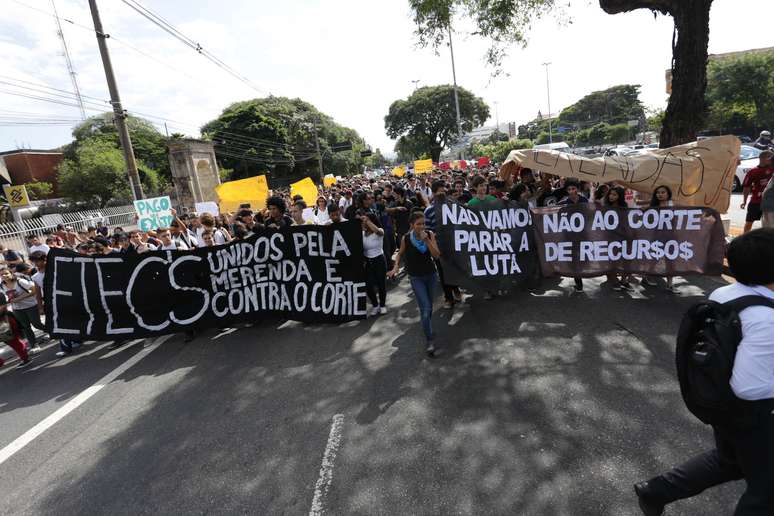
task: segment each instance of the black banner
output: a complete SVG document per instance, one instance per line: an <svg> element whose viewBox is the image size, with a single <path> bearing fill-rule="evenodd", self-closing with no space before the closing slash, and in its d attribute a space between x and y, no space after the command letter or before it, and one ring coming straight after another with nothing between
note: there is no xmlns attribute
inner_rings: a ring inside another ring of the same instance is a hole
<svg viewBox="0 0 774 516"><path fill-rule="evenodd" d="M536 254L534 250L532 219L528 206L511 201L496 200L474 206L466 206L450 201L444 204L436 203L435 210L437 239L442 255L441 259L445 282L449 284L493 291L508 288L523 281L532 275L536 265Z"/></svg>
<svg viewBox="0 0 774 516"><path fill-rule="evenodd" d="M53 248L49 254L44 287L47 330L53 337L102 340L125 339L166 334L221 325L230 322L259 320L262 315L277 314L293 320L336 323L365 318L366 298L362 234L359 221L327 226L301 226L278 230L260 230L248 239L219 246L188 251L158 251L137 255L121 255L87 256Z"/></svg>
<svg viewBox="0 0 774 516"><path fill-rule="evenodd" d="M600 208L587 204L533 210L537 243L543 275L548 276L592 277L610 273L632 273L663 276L698 274L721 275L725 248L724 230L719 214L711 208L678 207L633 209L613 208Z"/></svg>

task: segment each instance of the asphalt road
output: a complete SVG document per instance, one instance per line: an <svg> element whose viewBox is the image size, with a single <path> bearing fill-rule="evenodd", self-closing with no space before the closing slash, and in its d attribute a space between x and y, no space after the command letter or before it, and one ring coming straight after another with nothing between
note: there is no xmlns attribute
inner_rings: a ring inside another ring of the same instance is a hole
<svg viewBox="0 0 774 516"><path fill-rule="evenodd" d="M631 486L710 446L711 433L684 410L675 379L673 362L674 334L683 310L723 283L719 278L698 278L688 281L677 279L678 296L656 288L627 293L610 292L600 280L587 280L585 294L571 294L571 280L547 282L538 293L519 292L490 302L473 298L453 311L437 310L434 320L445 353L435 360L423 357L417 309L404 280L389 293L387 315L338 327L267 321L226 334L213 331L186 345L180 337L134 342L111 352L104 343L88 345L79 354L57 362L50 347L26 370L0 368L0 514L309 514L313 504L327 514L497 514L625 516L639 514ZM744 484L734 482L669 507L668 515L731 514ZM3 453L33 428L68 409L73 409L3 462ZM100 388L91 386L132 358L140 360Z"/></svg>

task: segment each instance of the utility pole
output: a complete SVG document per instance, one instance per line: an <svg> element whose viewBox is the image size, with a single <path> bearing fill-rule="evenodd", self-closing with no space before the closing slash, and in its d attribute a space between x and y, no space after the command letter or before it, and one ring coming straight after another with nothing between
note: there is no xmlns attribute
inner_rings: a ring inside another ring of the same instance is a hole
<svg viewBox="0 0 774 516"><path fill-rule="evenodd" d="M451 55L453 77L454 91L454 97L456 110L456 114L458 133L458 143L462 141L462 135L463 137L461 122L460 108L459 103L458 90L456 78L456 72L453 49L452 36L451 25L449 25L448 30L450 51Z"/></svg>
<svg viewBox="0 0 774 516"><path fill-rule="evenodd" d="M64 55L69 75L70 75L73 88L79 107L82 119L86 121L86 115L84 106L73 65L70 56L56 7L55 0L51 0L54 16L57 26L57 34L61 41Z"/></svg>
<svg viewBox="0 0 774 516"><path fill-rule="evenodd" d="M548 67L552 64L551 62L543 63L546 68L546 82L547 86L548 108L549 134L549 143L553 143L552 140L552 126L551 115L550 94L549 71Z"/></svg>
<svg viewBox="0 0 774 516"><path fill-rule="evenodd" d="M135 200L144 199L144 196L130 137L126 123L126 114L122 106L106 42L109 35L104 33L97 6L96 0L89 0L89 5L91 12L96 36L110 94L117 130L127 169L130 186Z"/></svg>
<svg viewBox="0 0 774 516"><path fill-rule="evenodd" d="M316 150L318 158L318 162L320 181L322 181L324 177L323 168L323 163L322 156L320 150L319 139L317 125L317 119L313 117L313 126L315 141Z"/></svg>
<svg viewBox="0 0 774 516"><path fill-rule="evenodd" d="M499 108L498 104L500 102L496 101L494 102L496 114L496 125L495 134L499 142Z"/></svg>

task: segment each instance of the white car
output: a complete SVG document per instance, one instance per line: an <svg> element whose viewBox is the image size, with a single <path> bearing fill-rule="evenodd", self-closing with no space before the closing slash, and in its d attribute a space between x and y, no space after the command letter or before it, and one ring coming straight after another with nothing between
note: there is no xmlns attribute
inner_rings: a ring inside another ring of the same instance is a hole
<svg viewBox="0 0 774 516"><path fill-rule="evenodd" d="M746 145L741 145L740 158L741 161L736 170L733 187L733 191L741 191L744 180L748 172L759 165L759 156L762 151L754 147Z"/></svg>

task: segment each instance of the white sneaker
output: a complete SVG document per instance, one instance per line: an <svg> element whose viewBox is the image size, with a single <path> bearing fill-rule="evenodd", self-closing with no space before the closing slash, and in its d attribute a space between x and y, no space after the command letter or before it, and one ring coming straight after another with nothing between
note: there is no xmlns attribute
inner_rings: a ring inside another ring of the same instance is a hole
<svg viewBox="0 0 774 516"><path fill-rule="evenodd" d="M386 314L387 314L387 308L383 306L379 308L379 314L383 315Z"/></svg>
<svg viewBox="0 0 774 516"><path fill-rule="evenodd" d="M60 351L55 354L56 357L62 357L67 356L67 353L63 351Z"/></svg>
<svg viewBox="0 0 774 516"><path fill-rule="evenodd" d="M370 314L371 316L375 316L380 314L380 310L379 307L373 307L371 310Z"/></svg>
<svg viewBox="0 0 774 516"><path fill-rule="evenodd" d="M43 350L38 346L36 346L29 349L28 348L28 353L37 354L38 354Z"/></svg>

